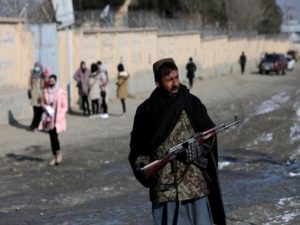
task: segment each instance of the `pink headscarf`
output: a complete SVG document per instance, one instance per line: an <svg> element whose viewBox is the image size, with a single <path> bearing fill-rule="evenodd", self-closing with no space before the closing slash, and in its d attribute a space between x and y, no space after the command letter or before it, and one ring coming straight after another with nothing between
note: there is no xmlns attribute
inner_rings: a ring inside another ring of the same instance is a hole
<svg viewBox="0 0 300 225"><path fill-rule="evenodd" d="M47 79L52 73L51 69L49 67L45 67L44 70L44 74Z"/></svg>
<svg viewBox="0 0 300 225"><path fill-rule="evenodd" d="M48 88L49 78L49 77L51 74L52 73L50 68L49 67L45 67L43 73L44 71L44 80L45 78L44 83L44 88Z"/></svg>

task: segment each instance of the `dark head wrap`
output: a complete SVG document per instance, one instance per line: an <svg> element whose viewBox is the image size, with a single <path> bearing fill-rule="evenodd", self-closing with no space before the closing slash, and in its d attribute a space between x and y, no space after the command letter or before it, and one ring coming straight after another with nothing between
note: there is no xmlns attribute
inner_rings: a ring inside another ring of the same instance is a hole
<svg viewBox="0 0 300 225"><path fill-rule="evenodd" d="M164 65L168 67L168 68L172 68L177 70L177 67L173 58L163 58L165 59L161 59L157 61L153 64L153 69L155 80L155 81L159 81L161 79L162 75L163 75L161 70Z"/></svg>

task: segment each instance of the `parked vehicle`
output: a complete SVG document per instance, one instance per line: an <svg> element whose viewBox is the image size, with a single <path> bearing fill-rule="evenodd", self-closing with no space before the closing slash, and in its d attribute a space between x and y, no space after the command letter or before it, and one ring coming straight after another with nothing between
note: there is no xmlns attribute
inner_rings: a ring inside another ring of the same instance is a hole
<svg viewBox="0 0 300 225"><path fill-rule="evenodd" d="M286 53L289 55L296 61L300 60L299 59L299 52L296 50L290 50Z"/></svg>
<svg viewBox="0 0 300 225"><path fill-rule="evenodd" d="M285 54L278 54L275 53L271 54L266 54L261 60L259 64L259 73L262 74L264 73L269 74L270 72L274 72L277 74L282 73L280 74L285 75L285 71L287 68L287 61L284 55Z"/></svg>
<svg viewBox="0 0 300 225"><path fill-rule="evenodd" d="M287 61L287 70L293 70L294 69L295 61L291 56L286 54L285 57Z"/></svg>

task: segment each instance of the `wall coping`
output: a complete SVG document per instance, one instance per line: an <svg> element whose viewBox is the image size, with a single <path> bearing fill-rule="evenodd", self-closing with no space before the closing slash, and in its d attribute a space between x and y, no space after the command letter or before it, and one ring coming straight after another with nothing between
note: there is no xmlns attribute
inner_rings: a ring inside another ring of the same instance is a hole
<svg viewBox="0 0 300 225"><path fill-rule="evenodd" d="M9 17L0 17L0 23L6 23L10 24L13 23L11 24L20 23L25 23L26 19L25 21L25 18Z"/></svg>
<svg viewBox="0 0 300 225"><path fill-rule="evenodd" d="M208 41L222 39L229 39L228 35L219 35L217 36L212 36L202 37L203 42L204 41Z"/></svg>
<svg viewBox="0 0 300 225"><path fill-rule="evenodd" d="M157 35L160 37L167 36L165 37L170 36L177 36L192 35L200 35L200 32L195 30L193 31L178 31L170 32L172 31L168 32L161 32Z"/></svg>
<svg viewBox="0 0 300 225"><path fill-rule="evenodd" d="M83 34L90 35L100 33L122 33L139 32L158 32L158 30L157 28L153 28L149 27L151 28L89 28L83 29Z"/></svg>
<svg viewBox="0 0 300 225"><path fill-rule="evenodd" d="M162 37L163 36L175 36L194 35L200 35L200 32L195 30L196 31L187 31L163 32L159 31L159 29L155 27L150 27L148 28L87 28L83 29L83 34L90 35L98 33L117 33L115 32L121 33L140 32L158 32L158 36Z"/></svg>

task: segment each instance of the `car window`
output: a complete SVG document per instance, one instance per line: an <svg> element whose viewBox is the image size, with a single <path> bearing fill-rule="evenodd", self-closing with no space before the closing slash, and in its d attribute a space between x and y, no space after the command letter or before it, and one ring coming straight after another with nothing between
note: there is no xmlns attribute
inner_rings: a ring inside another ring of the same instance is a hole
<svg viewBox="0 0 300 225"><path fill-rule="evenodd" d="M279 60L280 58L280 56L276 54L270 54L265 56L265 61L269 62L273 62Z"/></svg>

